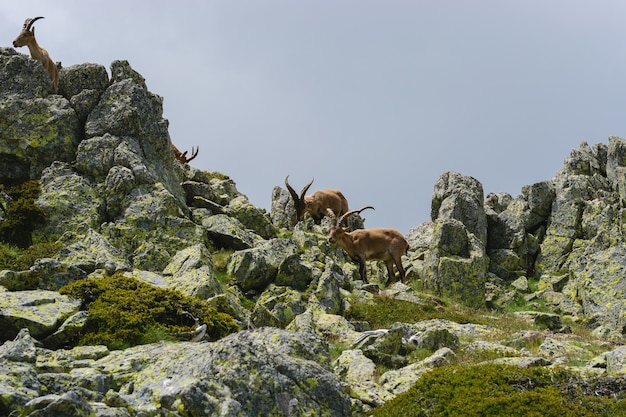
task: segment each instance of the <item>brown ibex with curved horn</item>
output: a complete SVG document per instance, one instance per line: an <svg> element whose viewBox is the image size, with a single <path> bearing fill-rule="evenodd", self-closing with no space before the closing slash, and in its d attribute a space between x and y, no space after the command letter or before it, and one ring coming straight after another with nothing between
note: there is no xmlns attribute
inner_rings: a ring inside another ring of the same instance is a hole
<svg viewBox="0 0 626 417"><path fill-rule="evenodd" d="M359 272L362 280L367 283L365 265L366 260L380 260L385 262L389 277L388 284L396 280L393 268L394 263L398 270L401 282L405 281L405 273L401 259L408 249L408 242L400 232L394 229L386 228L359 229L349 232L341 226L342 220L353 214L357 214L368 208L375 209L369 205L357 210L349 211L337 219L331 210L327 211L332 220L328 237L331 242L335 242L345 250L351 258L359 263Z"/></svg>
<svg viewBox="0 0 626 417"><path fill-rule="evenodd" d="M180 162L184 164L188 163L192 160L197 156L199 151L199 147L194 148L193 146L191 155L188 159L187 156L187 151L183 152L180 151L176 146L172 144L172 149L174 153L176 159Z"/></svg>
<svg viewBox="0 0 626 417"><path fill-rule="evenodd" d="M301 221L304 217L305 213L308 212L314 220L316 224L319 224L324 216L329 208L336 216L341 216L349 210L347 200L341 192L337 190L320 190L307 197L304 196L315 179L313 179L301 190L300 197L288 182L288 175L285 180L285 184L293 199L296 212L297 221Z"/></svg>
<svg viewBox="0 0 626 417"><path fill-rule="evenodd" d="M48 73L51 79L53 87L53 91L56 95L58 91L59 76L57 67L50 57L47 51L39 46L35 38L35 28L32 26L35 21L44 17L39 17L31 18L27 18L24 23L23 28L19 35L13 42L13 47L18 47L27 46L29 50L31 58L40 61Z"/></svg>

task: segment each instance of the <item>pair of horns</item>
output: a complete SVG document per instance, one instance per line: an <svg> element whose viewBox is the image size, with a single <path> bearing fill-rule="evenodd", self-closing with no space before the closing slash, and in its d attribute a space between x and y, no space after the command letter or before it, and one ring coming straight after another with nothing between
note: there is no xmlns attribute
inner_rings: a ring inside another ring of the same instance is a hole
<svg viewBox="0 0 626 417"><path fill-rule="evenodd" d="M328 216L332 218L330 219L336 220L336 225L341 225L341 224L345 218L353 214L359 214L363 211L367 209L371 209L374 210L374 206L365 206L357 210L352 210L345 213L338 219L337 220L334 212L328 208L327 209Z"/></svg>
<svg viewBox="0 0 626 417"><path fill-rule="evenodd" d="M25 30L29 31L34 23L36 21L45 17L41 16L38 16L40 17L31 18L27 18L24 23L23 28Z"/></svg>

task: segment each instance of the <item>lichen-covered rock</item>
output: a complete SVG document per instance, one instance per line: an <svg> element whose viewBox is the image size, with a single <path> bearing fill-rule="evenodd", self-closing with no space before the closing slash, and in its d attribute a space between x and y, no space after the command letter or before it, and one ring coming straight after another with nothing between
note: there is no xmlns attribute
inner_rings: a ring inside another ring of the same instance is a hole
<svg viewBox="0 0 626 417"><path fill-rule="evenodd" d="M284 259L279 266L275 282L277 285L288 286L300 291L306 290L311 282L317 277L319 276L320 272L307 260L306 256L299 254L293 254Z"/></svg>
<svg viewBox="0 0 626 417"><path fill-rule="evenodd" d="M484 251L484 247L474 234L469 232L460 221L452 219L445 219L436 221L430 250L426 259L428 273L424 280L424 286L433 290L439 294L456 298L466 305L476 307L483 306L485 302L485 285L487 278L488 259Z"/></svg>
<svg viewBox="0 0 626 417"><path fill-rule="evenodd" d="M296 214L293 201L288 191L281 187L275 186L272 191L271 214L271 218L274 225L278 228L290 229L295 224Z"/></svg>
<svg viewBox="0 0 626 417"><path fill-rule="evenodd" d="M466 226L469 232L475 235L478 240L485 246L487 242L487 221L484 209L484 195L482 185L479 181L474 178L454 172L446 172L439 177L435 185L433 193L431 209L431 221L450 219L458 220Z"/></svg>
<svg viewBox="0 0 626 417"><path fill-rule="evenodd" d="M344 350L338 358L333 362L334 372L346 385L350 387L350 393L351 397L371 407L377 407L382 405L387 401L393 398L393 395L379 386L376 382L376 365L371 359L364 355L359 348L354 350Z"/></svg>
<svg viewBox="0 0 626 417"><path fill-rule="evenodd" d="M234 253L230 256L227 267L228 274L234 278L235 282L243 291L256 290L262 289L275 280L279 265L288 257L294 254L299 248L294 240L276 238L265 242L251 249L242 250Z"/></svg>
<svg viewBox="0 0 626 417"><path fill-rule="evenodd" d="M41 192L35 203L46 212L47 220L42 229L47 233L59 236L67 232L83 234L89 229L97 229L103 220L104 208L104 202L91 181L78 174L68 163L56 162L44 170L40 180Z"/></svg>
<svg viewBox="0 0 626 417"><path fill-rule="evenodd" d="M100 94L106 89L109 83L109 79L106 69L103 65L91 63L84 63L62 68L59 72L59 94L70 99L75 96L86 90L94 90Z"/></svg>
<svg viewBox="0 0 626 417"><path fill-rule="evenodd" d="M202 299L207 299L222 293L221 287L215 276L213 269L212 258L207 248L201 244L196 244L177 252L162 272L168 287L189 295Z"/></svg>
<svg viewBox="0 0 626 417"><path fill-rule="evenodd" d="M62 161L69 162L73 160L76 148L80 140L80 130L77 116L67 100L57 94L43 98L27 98L23 96L1 94L0 99L0 182L16 182L40 177L42 171L54 161Z"/></svg>
<svg viewBox="0 0 626 417"><path fill-rule="evenodd" d="M10 95L17 94L27 99L49 96L52 92L52 84L49 76L40 61L31 59L28 55L19 53L14 48L0 47L0 90L3 94Z"/></svg>
<svg viewBox="0 0 626 417"><path fill-rule="evenodd" d="M258 327L269 326L281 328L285 328L297 315L303 313L306 308L300 292L288 287L282 287L271 284L267 288L259 297L251 314L253 324Z"/></svg>
<svg viewBox="0 0 626 417"><path fill-rule="evenodd" d="M269 239L276 236L276 231L267 212L251 204L245 196L239 196L230 201L229 205L229 209L232 210L232 215L242 223L246 227L265 239Z"/></svg>
<svg viewBox="0 0 626 417"><path fill-rule="evenodd" d="M620 346L615 349L611 351L606 354L606 359L607 373L612 374L619 374L626 375L626 346Z"/></svg>
<svg viewBox="0 0 626 417"><path fill-rule="evenodd" d="M68 315L78 312L81 304L80 300L73 300L68 297L53 291L39 290L32 291L0 292L0 341L14 339L21 329L27 328L31 335L36 338L44 337L54 332Z"/></svg>
<svg viewBox="0 0 626 417"><path fill-rule="evenodd" d="M60 251L59 259L66 268L77 268L87 273L93 272L97 269L101 269L110 275L118 271L127 271L131 269L129 262L125 258L126 253L114 246L103 236L92 229L88 229L84 236L76 236L72 239L74 243L71 243Z"/></svg>
<svg viewBox="0 0 626 417"><path fill-rule="evenodd" d="M202 226L212 240L216 243L218 247L228 248L238 250L249 249L262 240L262 238L249 230L238 220L225 214L217 214L203 218L202 222Z"/></svg>
<svg viewBox="0 0 626 417"><path fill-rule="evenodd" d="M102 372L112 375L120 397L128 407L138 413L168 413L172 415L210 415L235 416L280 415L325 415L337 417L350 415L350 400L343 390L338 379L329 368L329 357L326 345L314 335L305 333L294 333L271 328L262 328L256 330L239 332L213 343L166 343L140 346L111 354L99 360L97 365Z"/></svg>

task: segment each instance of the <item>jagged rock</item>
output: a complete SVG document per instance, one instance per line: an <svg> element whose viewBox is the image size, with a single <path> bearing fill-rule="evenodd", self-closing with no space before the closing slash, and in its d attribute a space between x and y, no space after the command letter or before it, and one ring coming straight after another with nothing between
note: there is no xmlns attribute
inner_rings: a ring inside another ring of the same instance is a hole
<svg viewBox="0 0 626 417"><path fill-rule="evenodd" d="M8 413L14 410L42 415L57 415L78 410L94 413L98 410L105 415L119 415L117 408L122 406L130 415L141 414L248 416L267 415L303 415L308 412L337 417L350 415L350 401L330 367L330 360L326 344L312 334L288 332L270 328L243 331L212 343L162 343L140 346L122 351L109 351L105 349L77 348L70 351L54 351L38 348L27 332L21 333L19 338L0 347L0 407Z"/></svg>
<svg viewBox="0 0 626 417"><path fill-rule="evenodd" d="M314 265L307 261L306 256L298 254L294 254L285 258L279 265L275 282L278 285L288 286L300 291L305 291L316 276L319 276L319 271L315 271Z"/></svg>
<svg viewBox="0 0 626 417"><path fill-rule="evenodd" d="M620 346L606 354L606 368L608 374L619 374L626 375L626 346Z"/></svg>
<svg viewBox="0 0 626 417"><path fill-rule="evenodd" d="M287 329L293 331L311 333L329 340L334 340L338 343L343 343L351 345L362 334L356 330L354 324L350 322L344 317L340 315L326 313L321 306L309 302L307 310L303 313L296 316L292 322L287 327Z"/></svg>
<svg viewBox="0 0 626 417"><path fill-rule="evenodd" d="M0 100L0 182L9 183L38 178L43 170L54 161L72 161L77 146L81 138L78 117L66 99L59 95L48 95L49 77L40 79L41 73L45 71L40 63L24 55L7 53L7 49L3 48L0 54L0 65L3 69L0 84L2 93Z"/></svg>
<svg viewBox="0 0 626 417"><path fill-rule="evenodd" d="M258 299L252 312L251 317L254 325L258 327L265 326L270 326L284 328L298 315L305 311L305 306L300 292L287 287L281 287L270 284Z"/></svg>
<svg viewBox="0 0 626 417"><path fill-rule="evenodd" d="M32 291L0 292L0 340L3 341L15 338L20 329L27 328L34 338L43 338L57 330L64 318L79 311L82 302L78 300L73 300L66 296L53 291L39 290Z"/></svg>
<svg viewBox="0 0 626 417"><path fill-rule="evenodd" d="M5 95L19 95L26 99L32 99L46 97L52 93L52 84L49 76L41 63L35 60L31 59L28 55L19 53L14 48L0 47L0 66L2 70L0 72L0 90Z"/></svg>
<svg viewBox="0 0 626 417"><path fill-rule="evenodd" d="M435 352L429 357L421 361L411 364L399 369L385 372L379 379L379 383L382 388L394 396L405 392L412 387L422 374L434 368L450 364L455 355L451 349L447 348L441 348Z"/></svg>
<svg viewBox="0 0 626 417"><path fill-rule="evenodd" d="M276 231L269 216L265 210L258 208L251 204L245 196L240 196L231 200L229 204L229 208L232 212L233 217L237 219L246 227L265 239L269 239L276 236Z"/></svg>
<svg viewBox="0 0 626 417"><path fill-rule="evenodd" d="M86 233L88 229L97 230L103 221L104 203L93 184L87 179L77 173L69 164L61 162L55 162L44 170L40 179L41 192L35 203L46 212L47 220L42 229L47 233L59 236L67 232L81 234Z"/></svg>
<svg viewBox="0 0 626 417"><path fill-rule="evenodd" d="M110 275L118 271L127 271L132 268L125 258L125 253L114 246L100 234L92 229L88 229L85 235L69 238L73 242L61 250L59 254L59 259L62 265L68 269L77 268L87 273L93 272L97 269L102 269ZM57 288L67 283L68 279L66 282L61 282Z"/></svg>
<svg viewBox="0 0 626 417"><path fill-rule="evenodd" d="M484 247L474 234L469 232L460 221L452 219L436 220L431 248L426 259L428 274L424 281L425 288L433 289L437 294L454 297L469 306L479 307L485 305L485 286L487 275L488 259L484 251Z"/></svg>
<svg viewBox="0 0 626 417"><path fill-rule="evenodd" d="M109 80L106 68L102 65L91 63L86 63L69 66L71 67L62 68L59 72L59 94L70 99L86 90L91 90L95 91L99 94L103 92L109 84Z"/></svg>
<svg viewBox="0 0 626 417"><path fill-rule="evenodd" d="M71 265L65 265L57 259L51 258L41 258L34 261L33 267L26 271L4 271L0 272L0 285L12 291L17 291L41 289L50 290L57 290L65 284L84 277L85 272L79 268Z"/></svg>
<svg viewBox="0 0 626 417"><path fill-rule="evenodd" d="M317 287L314 294L323 310L329 314L342 314L345 307L341 292L341 283L344 278L343 272L338 268L336 264L330 263L319 278Z"/></svg>
<svg viewBox="0 0 626 417"><path fill-rule="evenodd" d="M362 347L363 353L368 357L378 363L382 363L391 368L398 368L406 365L406 357L402 354L403 350L404 329L401 324L393 324L388 330L372 340L371 344Z"/></svg>
<svg viewBox="0 0 626 417"><path fill-rule="evenodd" d="M72 315L62 323L59 329L49 336L42 340L43 344L50 349L56 349L76 341L83 330L86 324L88 317L87 311L82 310Z"/></svg>
<svg viewBox="0 0 626 417"><path fill-rule="evenodd" d="M236 219L225 214L218 214L207 217L202 220L202 225L213 241L215 241L218 247L228 248L238 250L253 248L255 244L263 239L254 233L246 229L244 225Z"/></svg>
<svg viewBox="0 0 626 417"><path fill-rule="evenodd" d="M296 213L293 201L288 191L282 187L276 186L272 189L271 210L271 215L272 223L278 228L292 229L295 223L296 217Z"/></svg>
<svg viewBox="0 0 626 417"><path fill-rule="evenodd" d="M452 333L447 329L436 329L429 329L413 334L408 340L409 343L413 343L416 347L433 351L435 351L441 348L446 347L454 350L458 349L459 344L459 340L458 336Z"/></svg>
<svg viewBox="0 0 626 417"><path fill-rule="evenodd" d="M100 182L104 181L115 164L115 151L122 141L120 138L107 133L103 136L98 136L83 140L79 145L77 150L76 157L75 166L78 172Z"/></svg>
<svg viewBox="0 0 626 417"><path fill-rule="evenodd" d="M243 291L256 290L262 289L275 280L279 265L289 256L295 254L298 248L296 242L292 240L275 238L265 242L253 248L240 251L234 253L230 256L227 267L228 274L233 277L236 283Z"/></svg>
<svg viewBox="0 0 626 417"><path fill-rule="evenodd" d="M376 365L371 359L364 355L359 348L354 350L344 350L338 358L333 362L334 372L340 378L342 382L350 387L350 393L351 397L371 407L381 406L387 401L392 399L393 395L380 387L376 382Z"/></svg>
<svg viewBox="0 0 626 417"><path fill-rule="evenodd" d="M221 287L215 276L213 269L212 258L207 248L201 244L196 244L177 252L163 271L163 275L168 287L189 295L202 299L206 299L222 293Z"/></svg>
<svg viewBox="0 0 626 417"><path fill-rule="evenodd" d="M451 219L457 220L466 226L469 232L475 235L484 248L487 241L487 221L483 205L484 199L484 195L482 185L478 180L468 176L464 176L455 172L446 172L439 177L435 185L432 199L431 212L431 221Z"/></svg>

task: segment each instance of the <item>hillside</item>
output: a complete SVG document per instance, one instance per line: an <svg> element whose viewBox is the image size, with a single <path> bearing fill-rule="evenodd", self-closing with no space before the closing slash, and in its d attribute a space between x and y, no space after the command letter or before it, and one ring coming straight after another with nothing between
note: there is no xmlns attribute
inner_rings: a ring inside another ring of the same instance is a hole
<svg viewBox="0 0 626 417"><path fill-rule="evenodd" d="M360 279L359 268L338 245L327 239L331 221L326 217L318 224L307 216L297 224L291 193L277 184L273 191L271 212L253 206L226 173L201 171L177 160L162 112L163 98L148 91L144 79L125 61L112 62L109 75L101 64L83 64L61 69L57 96L41 64L6 47L0 50L0 344L0 415L48 416L67 415L269 416L448 415L528 415L529 409L545 415L622 415L626 405L626 240L624 203L626 199L626 140L612 136L607 143L573 149L554 178L523 187L518 197L502 193L484 196L481 182L456 172L442 173L433 188L431 220L415 227L406 236L409 248L402 258L406 280L388 280L384 262L367 262L367 282ZM353 217L354 226L367 226L366 211ZM496 384L503 392L483 389Z"/></svg>

